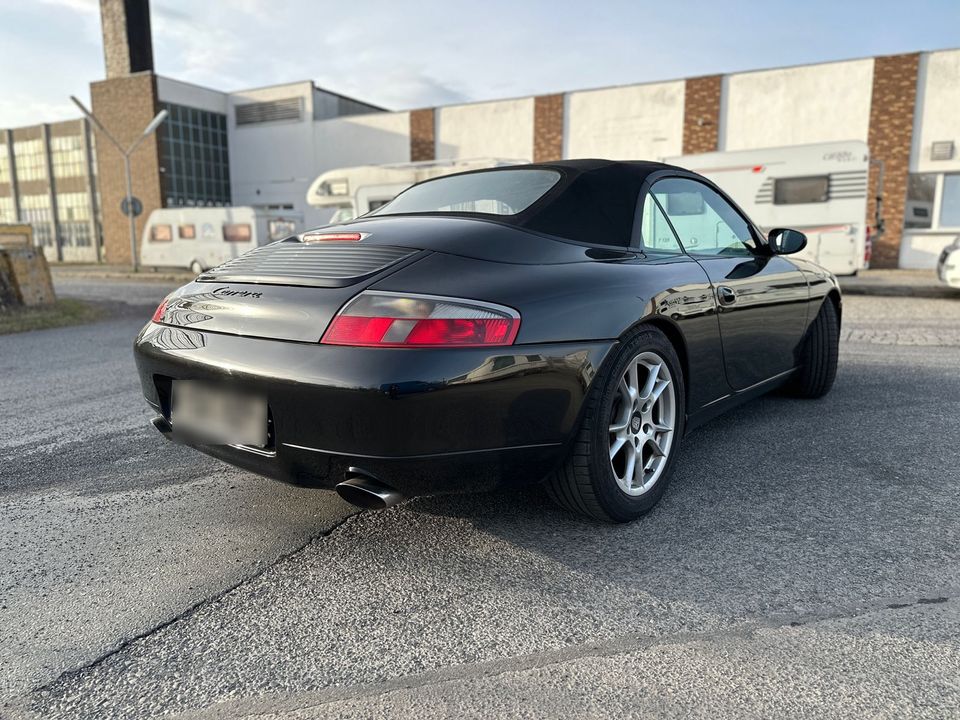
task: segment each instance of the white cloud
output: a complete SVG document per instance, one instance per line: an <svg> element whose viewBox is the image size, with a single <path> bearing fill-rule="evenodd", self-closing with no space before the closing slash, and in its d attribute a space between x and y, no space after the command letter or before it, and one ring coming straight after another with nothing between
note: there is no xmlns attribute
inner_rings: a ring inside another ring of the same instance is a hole
<svg viewBox="0 0 960 720"><path fill-rule="evenodd" d="M11 97L0 97L0 127L17 127L36 124L40 122L53 122L69 119L74 119L80 116L78 109L68 100L64 102L49 102L22 95Z"/></svg>
<svg viewBox="0 0 960 720"><path fill-rule="evenodd" d="M868 15L854 3L808 0L801 10L768 4L761 11L753 0L731 0L721 3L698 0L672 4L645 0L610 0L588 4L566 0L487 0L481 4L464 0L423 0L399 5L393 0L353 0L343 3L303 0L153 0L152 9L155 61L158 73L226 91L308 79L335 91L397 109L653 80L957 44L952 32L960 20L960 5L954 0L932 0L903 17L901 0L874 0ZM0 0L0 128L58 118L70 93L86 96L86 85L103 77L98 0Z"/></svg>
<svg viewBox="0 0 960 720"><path fill-rule="evenodd" d="M60 7L86 15L96 15L98 18L100 13L98 0L39 0L42 4Z"/></svg>

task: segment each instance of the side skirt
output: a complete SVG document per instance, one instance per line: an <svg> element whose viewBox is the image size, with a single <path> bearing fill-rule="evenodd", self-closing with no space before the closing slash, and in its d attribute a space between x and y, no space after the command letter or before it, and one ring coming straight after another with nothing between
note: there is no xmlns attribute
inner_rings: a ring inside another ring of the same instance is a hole
<svg viewBox="0 0 960 720"><path fill-rule="evenodd" d="M793 368L747 388L714 400L696 412L687 416L685 436L693 430L726 412L749 401L772 391L784 384L798 368Z"/></svg>

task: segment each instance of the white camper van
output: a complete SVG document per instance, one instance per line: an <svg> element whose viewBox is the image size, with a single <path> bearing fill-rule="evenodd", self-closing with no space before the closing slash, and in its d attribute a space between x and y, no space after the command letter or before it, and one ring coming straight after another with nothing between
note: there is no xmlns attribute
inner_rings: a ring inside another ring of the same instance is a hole
<svg viewBox="0 0 960 720"><path fill-rule="evenodd" d="M481 158L465 160L448 160L348 167L331 170L323 173L315 179L308 190L306 199L308 204L314 207L329 209L332 213L327 223L334 224L355 218L384 205L405 189L416 183L432 178L465 171L521 164L527 164L527 160Z"/></svg>
<svg viewBox="0 0 960 720"><path fill-rule="evenodd" d="M870 158L867 145L858 140L742 151L720 152L665 158L665 162L689 169L706 176L729 194L757 224L767 230L777 227L789 227L803 231L808 237L808 247L798 255L816 262L837 275L851 275L869 266L872 239L867 217Z"/></svg>
<svg viewBox="0 0 960 720"><path fill-rule="evenodd" d="M250 207L190 207L159 209L152 212L146 224L140 246L140 263L147 267L184 267L198 273L238 256L254 248L295 234L303 229L302 215L295 213L279 214L273 211L260 211Z"/></svg>

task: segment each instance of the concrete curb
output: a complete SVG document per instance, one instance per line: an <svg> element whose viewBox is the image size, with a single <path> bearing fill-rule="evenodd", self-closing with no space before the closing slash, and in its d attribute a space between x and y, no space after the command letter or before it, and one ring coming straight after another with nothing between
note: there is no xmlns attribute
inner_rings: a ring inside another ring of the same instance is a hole
<svg viewBox="0 0 960 720"><path fill-rule="evenodd" d="M125 273L91 270L76 271L72 270L63 270L52 268L52 275L56 278L122 280L148 282L177 282L186 283L191 281L197 276L192 273L152 272L136 273L129 272Z"/></svg>
<svg viewBox="0 0 960 720"><path fill-rule="evenodd" d="M885 297L907 297L953 299L960 300L960 289L950 287L945 285L941 286L916 286L889 284L867 284L859 283L845 284L841 279L840 286L841 292L845 295L874 296Z"/></svg>

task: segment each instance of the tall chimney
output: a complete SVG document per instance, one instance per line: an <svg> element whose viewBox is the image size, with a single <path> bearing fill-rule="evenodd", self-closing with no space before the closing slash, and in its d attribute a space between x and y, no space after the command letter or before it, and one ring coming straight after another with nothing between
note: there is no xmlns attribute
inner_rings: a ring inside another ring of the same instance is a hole
<svg viewBox="0 0 960 720"><path fill-rule="evenodd" d="M149 0L100 0L104 53L107 79L129 76L131 74L154 70L150 22Z"/></svg>

